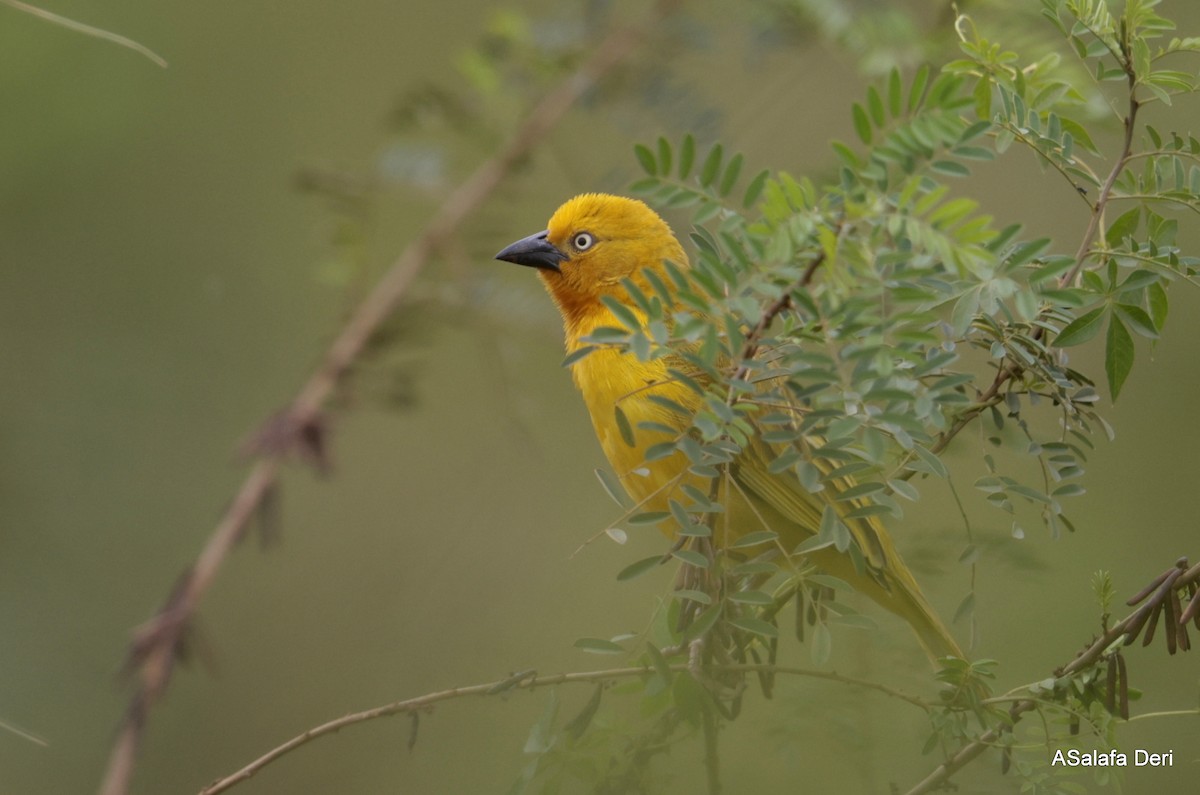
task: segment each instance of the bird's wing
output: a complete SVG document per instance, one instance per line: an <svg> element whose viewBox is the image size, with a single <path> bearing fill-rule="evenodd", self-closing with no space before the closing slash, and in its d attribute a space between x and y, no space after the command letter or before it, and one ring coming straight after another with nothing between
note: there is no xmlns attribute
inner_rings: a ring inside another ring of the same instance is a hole
<svg viewBox="0 0 1200 795"><path fill-rule="evenodd" d="M849 477L834 477L826 481L824 489L814 494L809 492L792 471L771 472L770 465L784 450L755 436L736 460L732 475L738 486L751 499L754 514L775 518L771 529L779 534L785 547L790 550L819 532L825 507L830 506L850 532L855 547L844 553L829 545L806 553L806 557L823 569L848 582L854 589L908 622L933 660L946 656L964 657L962 650L925 598L913 575L895 547L889 533L875 515L851 516L851 512L862 505L860 500L837 499L856 483ZM831 469L824 464L823 474L828 475Z"/></svg>

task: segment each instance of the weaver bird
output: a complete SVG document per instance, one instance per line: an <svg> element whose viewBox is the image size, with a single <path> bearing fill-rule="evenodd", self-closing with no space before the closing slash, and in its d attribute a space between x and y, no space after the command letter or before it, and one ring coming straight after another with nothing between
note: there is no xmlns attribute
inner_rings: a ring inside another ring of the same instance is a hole
<svg viewBox="0 0 1200 795"><path fill-rule="evenodd" d="M716 525L716 545L723 546L746 534L765 529L778 533L781 548L788 553L818 532L826 505L832 506L846 525L860 554L859 561L830 545L804 553L804 557L826 572L850 583L855 589L908 623L931 658L965 655L931 608L884 526L874 516L847 518L855 503L810 493L790 470L771 472L768 466L782 451L758 438L752 438L730 466L719 495L726 514ZM496 259L534 267L562 314L568 355L586 344L583 340L599 328L624 326L602 300L606 295L624 304L643 325L647 320L621 282L627 278L649 295L654 292L645 272L657 273L662 283L673 284L664 267L664 260L686 269L687 255L665 221L641 201L612 195L586 194L567 201L551 216L546 230L514 242L496 255ZM571 364L572 377L584 400L605 455L626 491L646 511L668 511L671 498L688 503L681 490L687 484L708 493L711 480L688 471L692 462L681 452L647 462L646 450L687 432L702 397L668 372L681 363L668 355L647 361L614 347L599 347ZM633 445L623 437L614 408L619 405L633 430ZM835 478L825 485L837 494L855 484L849 478ZM690 412L687 417L649 398L662 395ZM638 426L642 422L657 424L649 430ZM678 430L673 436L663 426ZM702 373L693 379L705 383Z"/></svg>

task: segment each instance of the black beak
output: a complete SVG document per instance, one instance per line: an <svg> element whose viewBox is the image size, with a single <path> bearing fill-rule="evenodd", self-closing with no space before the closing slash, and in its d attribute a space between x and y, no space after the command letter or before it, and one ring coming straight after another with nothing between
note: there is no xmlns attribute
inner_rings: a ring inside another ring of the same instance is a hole
<svg viewBox="0 0 1200 795"><path fill-rule="evenodd" d="M514 242L495 255L495 259L512 263L560 272L559 263L567 259L566 255L553 245L547 241L548 231L543 231Z"/></svg>

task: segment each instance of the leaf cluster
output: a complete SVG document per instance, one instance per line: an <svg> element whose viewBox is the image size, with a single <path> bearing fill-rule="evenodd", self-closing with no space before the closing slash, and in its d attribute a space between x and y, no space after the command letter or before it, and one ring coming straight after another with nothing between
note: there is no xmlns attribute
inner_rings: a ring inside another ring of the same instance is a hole
<svg viewBox="0 0 1200 795"><path fill-rule="evenodd" d="M828 659L834 624L870 625L829 598L843 584L804 565L803 553L831 545L864 565L854 523L898 518L927 485L952 478L943 454L964 428L978 428L985 474L973 483L988 503L1012 515L1013 536L1024 537L1023 515L1032 512L1051 533L1076 529L1065 513L1069 499L1086 493L1081 481L1096 435L1111 436L1097 382L1116 400L1132 372L1140 337L1152 344L1165 330L1170 285L1194 279L1200 260L1180 247L1178 215L1200 212L1200 143L1191 135L1162 132L1139 121L1139 108L1196 92L1195 75L1162 66L1164 60L1200 49L1195 38L1160 40L1173 25L1154 11L1154 0L1130 0L1118 16L1099 0L1043 0L1043 13L1062 37L1065 49L1029 60L982 35L967 16L958 19L962 57L937 70L925 66L907 76L895 68L850 108L856 143L833 142L834 174L823 183L782 171L758 170L746 180L745 158L714 142L701 153L694 135L634 147L643 175L631 189L661 209L691 213L692 267L666 263L666 281L646 271L647 291L627 281L628 305L609 304L622 326L597 330L580 356L611 346L643 359L667 358L671 377L695 393L701 408L693 413L666 398L651 398L691 421L684 434L658 422L632 424L617 405L617 423L629 443L639 429L667 433L672 439L648 450L647 461L682 453L692 474L712 480L709 492L688 486L664 513L629 508L619 525L672 525L681 541L669 555L682 564L682 586L673 593L649 658L692 660L716 718L735 715L740 685L703 679L704 662L776 660L782 609L796 604L796 634L807 634L815 662ZM1079 201L1079 227L1059 241L1025 236L1019 223L998 224L968 192L977 165L1026 150ZM750 446L770 451L770 473L796 481L822 507L818 533L795 549L784 548L770 526L730 542L722 530L731 469ZM1006 714L985 699L992 664L949 660L941 675L947 707L936 712L929 748L959 745L1005 722ZM1107 733L1113 688L1079 676L1055 696L1067 712ZM1084 107L1102 95L1126 134L1115 152L1100 147ZM1070 354L1102 338L1104 374L1081 370ZM1069 58L1085 67L1095 84L1080 89L1064 74ZM663 560L653 556L627 566L621 580L649 571ZM619 652L631 637L591 643L591 651ZM961 561L974 567L978 549L969 539ZM958 612L970 613L973 593Z"/></svg>

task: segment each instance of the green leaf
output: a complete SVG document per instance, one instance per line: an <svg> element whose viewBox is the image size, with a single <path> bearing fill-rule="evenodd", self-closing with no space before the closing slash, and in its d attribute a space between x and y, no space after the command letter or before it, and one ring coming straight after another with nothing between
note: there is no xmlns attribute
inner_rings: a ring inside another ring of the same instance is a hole
<svg viewBox="0 0 1200 795"><path fill-rule="evenodd" d="M882 127L885 122L885 113L883 100L879 92L873 85L868 88L868 105L871 119L876 127Z"/></svg>
<svg viewBox="0 0 1200 795"><path fill-rule="evenodd" d="M770 638L778 637L778 631L776 627L767 622L760 619L750 617L730 618L729 623L733 626L750 633Z"/></svg>
<svg viewBox="0 0 1200 795"><path fill-rule="evenodd" d="M614 412L616 423L622 439L629 447L635 447L634 433L627 416L622 408L618 405L614 405Z"/></svg>
<svg viewBox="0 0 1200 795"><path fill-rule="evenodd" d="M708 607L689 625L684 633L683 644L685 645L691 641L704 635L714 626L720 617L723 608L721 602ZM688 677L677 677L676 681L684 679L695 681Z"/></svg>
<svg viewBox="0 0 1200 795"><path fill-rule="evenodd" d="M673 498L668 500L669 509L677 524L681 528L685 528L694 523L692 518L681 502Z"/></svg>
<svg viewBox="0 0 1200 795"><path fill-rule="evenodd" d="M538 721L532 728L522 751L527 754L546 754L555 744L557 737L554 727L559 705L557 691L552 690L546 707Z"/></svg>
<svg viewBox="0 0 1200 795"><path fill-rule="evenodd" d="M917 501L919 498L919 491L910 482L902 480L896 479L888 481L888 486L897 494L911 501Z"/></svg>
<svg viewBox="0 0 1200 795"><path fill-rule="evenodd" d="M626 521L629 525L637 526L657 524L670 516L669 512L661 511L655 511L651 512L643 512L631 515Z"/></svg>
<svg viewBox="0 0 1200 795"><path fill-rule="evenodd" d="M979 311L981 296L981 287L976 287L966 291L955 303L951 316L951 324L954 335L958 337L965 335Z"/></svg>
<svg viewBox="0 0 1200 795"><path fill-rule="evenodd" d="M848 488L837 495L836 499L839 501L847 501L863 497L884 490L885 487L883 483L873 481L855 485Z"/></svg>
<svg viewBox="0 0 1200 795"><path fill-rule="evenodd" d="M1041 238L1020 244L1005 260L1010 266L1014 267L1025 264L1035 258L1050 246L1051 242L1051 238Z"/></svg>
<svg viewBox="0 0 1200 795"><path fill-rule="evenodd" d="M938 456L920 445L914 445L913 450L921 460L927 469L926 470L944 479L948 477L948 471L944 464ZM914 468L910 462L909 469Z"/></svg>
<svg viewBox="0 0 1200 795"><path fill-rule="evenodd" d="M598 346L592 345L582 345L565 357L562 363L561 367L568 367L577 362L598 349Z"/></svg>
<svg viewBox="0 0 1200 795"><path fill-rule="evenodd" d="M710 562L706 556L701 553L694 550L686 549L680 549L671 553L673 557L689 565L699 568L705 569L709 568Z"/></svg>
<svg viewBox="0 0 1200 795"><path fill-rule="evenodd" d="M822 665L826 663L831 655L832 649L832 637L827 625L823 623L818 623L813 628L810 653L812 662L817 665Z"/></svg>
<svg viewBox="0 0 1200 795"><path fill-rule="evenodd" d="M1076 143L1092 154L1099 154L1099 151L1086 129L1079 123L1067 118L1059 116L1059 121L1065 135L1069 134Z"/></svg>
<svg viewBox="0 0 1200 795"><path fill-rule="evenodd" d="M669 175L671 171L672 152L670 144L665 137L660 136L657 141L658 155L658 161L661 167L661 173L665 176Z"/></svg>
<svg viewBox="0 0 1200 795"><path fill-rule="evenodd" d="M762 591L756 590L748 590L734 592L728 596L729 601L741 604L747 604L759 606L765 606L774 604L774 599L768 594Z"/></svg>
<svg viewBox="0 0 1200 795"><path fill-rule="evenodd" d="M1159 282L1148 286L1147 291L1147 297L1150 313L1155 329L1161 331L1165 324L1169 310L1168 297L1163 283Z"/></svg>
<svg viewBox="0 0 1200 795"><path fill-rule="evenodd" d="M864 144L870 145L872 138L871 124L866 111L860 104L854 103L852 107L853 124L857 135Z"/></svg>
<svg viewBox="0 0 1200 795"><path fill-rule="evenodd" d="M1141 307L1130 304L1116 304L1114 310L1131 329L1141 336L1156 340L1159 335L1152 319Z"/></svg>
<svg viewBox="0 0 1200 795"><path fill-rule="evenodd" d="M1008 486L1007 490L1011 493L1024 497L1028 500L1045 504L1049 504L1051 501L1049 497L1041 492L1028 486L1020 484L1013 484Z"/></svg>
<svg viewBox="0 0 1200 795"><path fill-rule="evenodd" d="M861 166L857 156L851 148L845 144L836 140L832 140L831 145L837 155L848 168L856 170Z"/></svg>
<svg viewBox="0 0 1200 795"><path fill-rule="evenodd" d="M831 535L827 537L819 534L811 536L799 544L793 549L791 554L798 556L834 545L836 539Z"/></svg>
<svg viewBox="0 0 1200 795"><path fill-rule="evenodd" d="M743 155L738 153L731 159L726 167L718 188L718 191L721 196L725 196L730 193L739 176L743 161Z"/></svg>
<svg viewBox="0 0 1200 795"><path fill-rule="evenodd" d="M583 736L599 709L605 688L604 683L597 683L593 689L593 693L588 702L577 715L564 725L564 731L573 738L577 740Z"/></svg>
<svg viewBox="0 0 1200 795"><path fill-rule="evenodd" d="M902 114L903 91L902 82L898 68L893 67L889 75L888 82L888 107L890 115L894 118L898 117Z"/></svg>
<svg viewBox="0 0 1200 795"><path fill-rule="evenodd" d="M1124 293L1142 289L1154 283L1160 282L1160 277L1152 271L1143 269L1138 269L1131 274L1116 288L1116 294Z"/></svg>
<svg viewBox="0 0 1200 795"><path fill-rule="evenodd" d="M1097 334L1102 326L1106 311L1106 307L1098 307L1078 317L1070 323L1059 333L1054 342L1056 347L1068 347L1080 344L1089 340Z"/></svg>
<svg viewBox="0 0 1200 795"><path fill-rule="evenodd" d="M634 151L637 158L644 171L651 176L657 175L657 166L654 155L649 148L641 144L634 145Z"/></svg>
<svg viewBox="0 0 1200 795"><path fill-rule="evenodd" d="M637 194L649 195L655 193L662 185L661 180L656 177L647 177L634 181L629 187L630 192Z"/></svg>
<svg viewBox="0 0 1200 795"><path fill-rule="evenodd" d="M778 534L772 531L762 530L748 533L738 538L729 546L734 549L750 547L760 545L766 543L773 542L778 538Z"/></svg>
<svg viewBox="0 0 1200 795"><path fill-rule="evenodd" d="M700 184L704 187L708 187L716 178L721 165L723 154L723 149L722 144L718 143L713 146L705 160L701 170L699 178Z"/></svg>
<svg viewBox="0 0 1200 795"><path fill-rule="evenodd" d="M1140 222L1141 216L1141 207L1134 207L1121 215L1111 224L1105 234L1106 241L1111 248L1119 247L1127 236L1134 234Z"/></svg>
<svg viewBox="0 0 1200 795"><path fill-rule="evenodd" d="M622 646L609 640L598 638L583 637L575 641L574 647L593 653L610 654L620 654L626 651Z"/></svg>
<svg viewBox="0 0 1200 795"><path fill-rule="evenodd" d="M765 169L757 174L751 181L747 187L742 203L744 208L750 209L759 198L769 176L769 171Z"/></svg>
<svg viewBox="0 0 1200 795"><path fill-rule="evenodd" d="M615 542L622 545L628 542L628 535L623 529L612 527L614 528L607 528L604 532Z"/></svg>
<svg viewBox="0 0 1200 795"><path fill-rule="evenodd" d="M619 505L624 507L625 501L622 496L622 490L617 480L608 470L601 468L596 468L594 471L602 486L608 495Z"/></svg>
<svg viewBox="0 0 1200 795"><path fill-rule="evenodd" d="M711 596L704 592L691 589L677 589L672 595L677 598L695 602L705 605L711 605L713 601Z"/></svg>
<svg viewBox="0 0 1200 795"><path fill-rule="evenodd" d="M835 511L831 505L826 505L823 510L822 517L819 529L819 537L823 539L833 539L837 533L837 526L841 524Z"/></svg>
<svg viewBox="0 0 1200 795"><path fill-rule="evenodd" d="M682 181L689 176L694 161L695 149L695 139L690 133L685 136L681 145L679 156L679 177Z"/></svg>
<svg viewBox="0 0 1200 795"><path fill-rule="evenodd" d="M662 653L653 643L647 642L646 646L651 662L657 673L662 679L664 683L669 683L674 676L665 657Z"/></svg>
<svg viewBox="0 0 1200 795"><path fill-rule="evenodd" d="M931 72L931 67L927 64L922 64L914 77L913 83L910 90L907 106L908 113L912 113L922 103Z"/></svg>
<svg viewBox="0 0 1200 795"><path fill-rule="evenodd" d="M634 311L630 306L620 301L613 296L609 295L605 295L600 298L606 307L627 330L634 332L641 330L642 325Z"/></svg>
<svg viewBox="0 0 1200 795"><path fill-rule="evenodd" d="M1112 399L1116 400L1133 365L1135 354L1132 338L1123 321L1117 315L1113 315L1110 320L1106 344L1105 359L1105 369Z"/></svg>
<svg viewBox="0 0 1200 795"><path fill-rule="evenodd" d="M962 164L954 161L940 160L930 164L931 170L944 175L951 176L964 177L970 175L970 170Z"/></svg>
<svg viewBox="0 0 1200 795"><path fill-rule="evenodd" d="M661 564L663 560L662 554L644 558L626 566L617 575L616 580L623 581L633 579L655 568Z"/></svg>
<svg viewBox="0 0 1200 795"><path fill-rule="evenodd" d="M960 603L955 612L951 623L957 623L963 618L972 614L975 606L975 594L972 592L966 595Z"/></svg>

